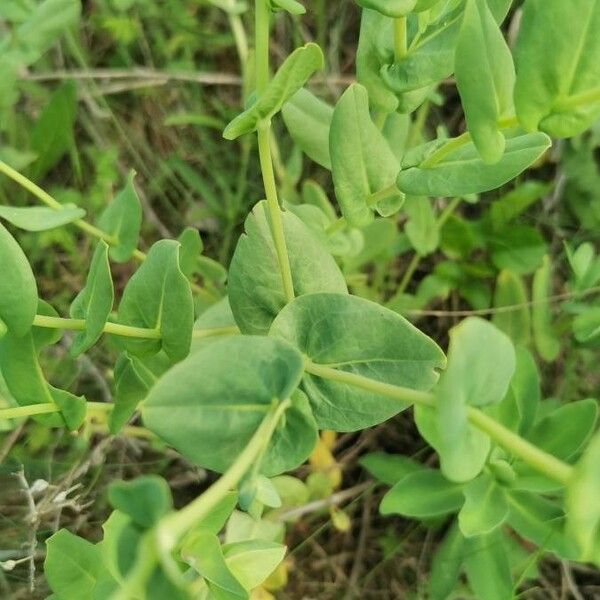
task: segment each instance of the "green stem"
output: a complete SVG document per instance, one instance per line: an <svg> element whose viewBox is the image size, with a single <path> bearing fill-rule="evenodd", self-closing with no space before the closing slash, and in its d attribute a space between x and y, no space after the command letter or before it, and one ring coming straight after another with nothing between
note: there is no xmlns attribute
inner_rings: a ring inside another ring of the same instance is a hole
<svg viewBox="0 0 600 600"><path fill-rule="evenodd" d="M398 286L396 294L402 294L406 289L411 281L414 274L420 263L421 257L418 253L415 252L409 264L404 272L403 276Z"/></svg>
<svg viewBox="0 0 600 600"><path fill-rule="evenodd" d="M278 260L285 296L288 302L295 297L291 270L285 239L281 211L279 204L273 166L270 141L271 129L270 121L260 123L257 131L260 162L268 209L270 225ZM256 93L260 96L265 90L269 82L269 31L270 9L266 0L256 0L255 21L255 33Z"/></svg>
<svg viewBox="0 0 600 600"><path fill-rule="evenodd" d="M471 424L485 433L498 444L539 472L564 485L568 484L573 472L573 467L550 454L540 449L502 425L480 410L472 407L467 407L467 417ZM327 379L343 383L405 403L419 404L431 408L435 408L435 397L433 393L414 390L381 382L353 373L322 365L318 365L307 359L305 365L306 372Z"/></svg>
<svg viewBox="0 0 600 600"><path fill-rule="evenodd" d="M166 548L174 548L184 535L195 525L205 517L229 491L235 487L259 457L270 440L284 412L291 404L289 399L273 405L244 449L218 481L206 490L203 494L179 511L166 516L160 523L158 527L158 537L159 543L164 544Z"/></svg>
<svg viewBox="0 0 600 600"><path fill-rule="evenodd" d="M145 328L130 326L109 322L107 322L103 329L103 333L133 338L150 339L161 339L161 332L157 329ZM86 321L83 319L77 319L65 318L41 315L36 315L34 319L33 325L37 327L78 331L83 331L86 327ZM204 329L195 329L192 333L192 338L204 338L222 335L233 335L239 333L237 326L227 326Z"/></svg>
<svg viewBox="0 0 600 600"><path fill-rule="evenodd" d="M21 418L38 415L55 413L60 412L60 408L53 402L51 403L43 403L0 409L0 420ZM99 412L113 411L114 405L110 403L94 402L87 402L86 405L88 413Z"/></svg>
<svg viewBox="0 0 600 600"><path fill-rule="evenodd" d="M587 91L573 95L557 101L553 108L556 110L563 110L577 107L582 105L600 102L600 86Z"/></svg>
<svg viewBox="0 0 600 600"><path fill-rule="evenodd" d="M399 62L406 56L407 50L407 20L405 16L394 19L394 52L395 62Z"/></svg>

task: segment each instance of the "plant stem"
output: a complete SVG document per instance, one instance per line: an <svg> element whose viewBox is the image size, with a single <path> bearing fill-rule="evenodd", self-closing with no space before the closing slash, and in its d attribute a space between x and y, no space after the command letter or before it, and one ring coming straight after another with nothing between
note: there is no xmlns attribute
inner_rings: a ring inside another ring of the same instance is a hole
<svg viewBox="0 0 600 600"><path fill-rule="evenodd" d="M421 256L415 252L409 264L404 272L403 276L398 286L396 294L400 294L404 293L421 261Z"/></svg>
<svg viewBox="0 0 600 600"><path fill-rule="evenodd" d="M471 424L485 433L498 444L539 472L564 485L568 483L572 475L573 467L550 454L543 451L499 423L479 409L467 406L467 417ZM343 383L406 403L413 403L435 409L435 395L430 392L424 392L381 382L353 373L346 372L330 367L316 364L306 358L305 365L305 371L319 377Z"/></svg>
<svg viewBox="0 0 600 600"><path fill-rule="evenodd" d="M0 409L0 420L22 418L37 415L55 413L60 412L60 408L54 403L43 403ZM114 405L110 403L98 402L86 402L88 412L104 412L113 410Z"/></svg>
<svg viewBox="0 0 600 600"><path fill-rule="evenodd" d="M290 263L286 245L281 212L273 169L270 140L271 125L270 120L259 124L257 133L258 137L259 156L269 215L270 226L277 255L286 301L294 299L294 291ZM260 96L265 90L269 82L269 33L270 9L266 0L255 0L255 58L256 80L256 93Z"/></svg>
<svg viewBox="0 0 600 600"><path fill-rule="evenodd" d="M166 516L160 523L158 527L158 535L159 543L165 543L167 548L174 548L183 536L195 525L205 517L214 507L231 489L235 487L261 454L270 440L281 417L290 404L288 399L273 405L244 449L218 481L206 490L203 494L179 511Z"/></svg>
<svg viewBox="0 0 600 600"><path fill-rule="evenodd" d="M406 56L407 48L407 20L405 16L394 19L394 54L395 62L399 62Z"/></svg>
<svg viewBox="0 0 600 600"><path fill-rule="evenodd" d="M161 339L161 330L155 329L129 326L111 322L107 322L104 327L103 333L133 338L152 339ZM85 319L77 319L65 318L41 315L36 315L34 319L33 325L37 327L78 331L85 331L86 323ZM203 329L194 329L191 336L198 339L222 335L233 335L239 333L237 326L228 326Z"/></svg>

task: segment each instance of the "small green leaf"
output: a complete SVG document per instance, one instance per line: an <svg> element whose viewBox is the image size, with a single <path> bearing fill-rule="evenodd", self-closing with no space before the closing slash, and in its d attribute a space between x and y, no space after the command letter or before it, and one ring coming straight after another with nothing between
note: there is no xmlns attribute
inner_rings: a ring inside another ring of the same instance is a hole
<svg viewBox="0 0 600 600"><path fill-rule="evenodd" d="M21 229L34 232L44 231L56 228L73 222L83 218L86 214L84 210L72 204L64 204L62 210L56 210L46 207L27 207L21 208L5 206L0 206L0 217Z"/></svg>
<svg viewBox="0 0 600 600"><path fill-rule="evenodd" d="M256 130L260 122L270 120L297 91L302 88L313 73L323 67L323 55L320 47L312 42L295 50L285 61L279 69L267 87L254 104L228 124L223 133L225 139L232 140L242 135Z"/></svg>
<svg viewBox="0 0 600 600"><path fill-rule="evenodd" d="M438 141L432 142L411 151L405 156L402 167L397 179L397 187L406 194L425 196L441 196L450 197L483 192L495 189L514 178L537 160L551 145L550 139L543 132L507 137L505 151L500 161L492 165L484 163L472 142L467 143L450 152L439 162L431 167L421 163L440 145Z"/></svg>
<svg viewBox="0 0 600 600"><path fill-rule="evenodd" d="M470 537L488 534L497 528L506 520L509 510L504 491L488 473L482 473L464 487L463 492L465 501L458 515L458 521L462 534L466 537Z"/></svg>
<svg viewBox="0 0 600 600"><path fill-rule="evenodd" d="M262 584L281 562L285 556L286 547L276 543L257 539L227 544L223 548L225 562L233 574L246 590L250 591Z"/></svg>
<svg viewBox="0 0 600 600"><path fill-rule="evenodd" d="M547 249L544 239L538 230L526 225L514 224L508 226L490 236L489 243L492 262L499 269L507 269L521 275L532 273L541 265Z"/></svg>
<svg viewBox="0 0 600 600"><path fill-rule="evenodd" d="M298 385L303 371L303 361L299 351L283 341L265 337L239 336L218 341L198 351L166 373L154 386L141 408L144 424L195 464L220 472L225 470L246 445L274 402L290 398ZM270 476L294 468L303 462L311 451L316 440L316 427L311 415L293 404L287 411L270 444L274 448L281 444L286 444L286 454L267 453L262 465L263 474Z"/></svg>
<svg viewBox="0 0 600 600"><path fill-rule="evenodd" d="M104 564L111 575L117 582L123 582L127 573L133 566L138 555L139 547L142 536L142 530L133 523L130 517L115 509L104 523L102 527L104 533L102 542L99 544Z"/></svg>
<svg viewBox="0 0 600 600"><path fill-rule="evenodd" d="M580 560L591 561L600 567L600 504L597 500L600 496L600 471L598 467L600 463L600 434L596 434L585 453L576 466L573 477L569 483L566 494L567 526L569 532L577 542L581 551Z"/></svg>
<svg viewBox="0 0 600 600"><path fill-rule="evenodd" d="M560 351L560 343L551 323L551 315L550 304L547 297L550 295L551 281L551 264L549 256L545 255L542 264L534 275L532 286L532 322L535 346L539 354L545 361L550 362L554 361L557 357Z"/></svg>
<svg viewBox="0 0 600 600"><path fill-rule="evenodd" d="M517 76L515 90L515 105L520 123L529 131L540 129L555 137L569 137L581 133L600 116L600 98L597 92L600 79L600 37L596 34L600 27L600 4L586 0L572 0L566 3L559 0L528 0L524 5L516 48Z"/></svg>
<svg viewBox="0 0 600 600"><path fill-rule="evenodd" d="M462 485L448 481L439 471L431 469L425 469L408 474L394 485L385 495L380 506L380 511L382 515L395 514L421 519L439 516L457 511L462 505L464 500L462 490Z"/></svg>
<svg viewBox="0 0 600 600"><path fill-rule="evenodd" d="M298 297L285 307L273 322L270 335L285 339L296 347L317 365L324 365L379 381L420 390L430 389L437 379L436 369L443 367L445 361L443 353L435 343L398 314L377 304L358 297L341 294L320 293ZM340 431L354 431L382 422L402 410L407 405L375 393L356 388L352 385L306 373L303 379L303 388L309 397L319 428Z"/></svg>
<svg viewBox="0 0 600 600"><path fill-rule="evenodd" d="M114 244L111 244L110 257L117 262L124 262L130 259L137 246L141 226L142 214L141 205L133 184L135 174L133 170L129 175L125 186L115 197L101 215L98 222L99 227L114 239Z"/></svg>
<svg viewBox="0 0 600 600"><path fill-rule="evenodd" d="M361 7L374 10L388 17L396 18L405 16L413 10L417 1L418 0L357 0L357 2Z"/></svg>
<svg viewBox="0 0 600 600"><path fill-rule="evenodd" d="M515 72L511 53L500 29L494 18L486 0L468 0L466 6L457 42L455 60L455 75L469 131L476 147L485 163L495 163L500 160L504 151L505 139L498 126L498 121L512 111L512 95L515 77Z"/></svg>
<svg viewBox="0 0 600 600"><path fill-rule="evenodd" d="M143 357L154 354L162 349L172 361L179 361L189 353L194 312L192 295L189 282L179 267L179 243L173 240L161 240L152 246L146 259L126 285L118 311L118 322L126 325L152 329L161 335L158 339L139 339L128 337L123 339L123 345L131 354Z"/></svg>
<svg viewBox="0 0 600 600"><path fill-rule="evenodd" d="M186 543L182 550L182 554L186 561L204 578L213 597L220 600L246 599L250 596L229 568L225 560L219 540L214 533L198 530Z"/></svg>
<svg viewBox="0 0 600 600"><path fill-rule="evenodd" d="M508 337L488 322L476 317L469 317L450 331L450 345L448 353L448 366L435 390L437 403L434 439L428 439L439 453L442 470L445 476L454 481L468 481L478 475L484 465L490 446L489 437L469 425L467 406L485 406L499 403L505 395L515 368L515 350ZM419 413L428 409L422 408Z"/></svg>
<svg viewBox="0 0 600 600"><path fill-rule="evenodd" d="M301 15L306 13L305 7L299 2L295 0L269 0L271 7L272 11L284 10L288 12L293 15Z"/></svg>
<svg viewBox="0 0 600 600"><path fill-rule="evenodd" d="M362 457L359 461L360 465L368 471L375 478L383 483L391 486L398 482L407 475L417 471L423 469L422 465L407 457L400 455L393 455L382 452L372 452Z"/></svg>
<svg viewBox="0 0 600 600"><path fill-rule="evenodd" d="M451 526L444 539L438 547L433 559L428 579L428 592L431 600L446 600L454 589L459 577L464 556L465 540L460 531L458 526L455 521Z"/></svg>
<svg viewBox="0 0 600 600"><path fill-rule="evenodd" d="M487 600L513 600L513 583L503 536L500 531L495 531L489 534L475 537L465 540L464 555L464 566L469 584L476 597Z"/></svg>
<svg viewBox="0 0 600 600"><path fill-rule="evenodd" d="M509 336L515 344L527 345L531 338L531 317L525 285L522 278L509 270L503 270L498 275L495 286L493 307L500 310L504 307L511 307L511 310L494 313L492 320L493 324Z"/></svg>
<svg viewBox="0 0 600 600"><path fill-rule="evenodd" d="M331 170L331 161L329 149L329 136L331 121L333 114L333 108L304 88L300 88L282 107L282 114L284 122L293 140L309 158L327 169Z"/></svg>
<svg viewBox="0 0 600 600"><path fill-rule="evenodd" d="M101 559L99 549L84 539L74 535L65 529L61 529L49 538L46 543L47 552L44 564L44 572L49 585L61 600L79 600L93 597L93 592L101 567Z"/></svg>
<svg viewBox="0 0 600 600"><path fill-rule="evenodd" d="M187 278L191 278L198 267L198 260L203 250L203 243L198 229L191 227L187 227L176 240L181 244L179 255L179 261L181 270Z"/></svg>
<svg viewBox="0 0 600 600"><path fill-rule="evenodd" d="M408 218L405 228L405 232L412 246L420 256L426 256L436 250L439 244L440 238L440 234L439 229L431 203L427 197L407 196L404 206L404 211Z"/></svg>
<svg viewBox="0 0 600 600"><path fill-rule="evenodd" d="M102 334L105 325L112 310L114 299L114 290L108 257L109 247L102 239L98 244L94 253L85 285L73 301L70 308L70 314L72 318L85 320L85 331L77 334L74 338L71 350L72 356L77 356L88 349L96 343Z"/></svg>
<svg viewBox="0 0 600 600"><path fill-rule="evenodd" d="M164 479L155 475L146 475L130 481L118 481L111 483L108 489L108 500L114 508L129 516L135 524L143 528L151 528L163 516L172 509L172 499L169 487Z"/></svg>
<svg viewBox="0 0 600 600"><path fill-rule="evenodd" d="M367 89L359 84L352 84L344 93L335 106L331 123L329 144L335 193L343 214L350 226L363 227L373 219L373 208L368 203L370 196L393 185L399 170L399 165L384 136L371 120L369 112L369 101ZM401 196L397 191L394 196Z"/></svg>
<svg viewBox="0 0 600 600"><path fill-rule="evenodd" d="M2 276L0 280L0 321L13 333L18 336L23 335L31 328L38 307L38 297L35 279L26 257L19 245L6 229L0 224L0 263L2 267Z"/></svg>
<svg viewBox="0 0 600 600"><path fill-rule="evenodd" d="M256 205L245 221L245 233L240 237L230 266L228 291L231 307L237 323L243 333L266 334L273 320L286 303L282 279L269 222L267 204L263 201ZM315 235L299 218L289 211L284 211L282 215L285 240L287 245L295 294L299 296L315 292L336 292L343 293L347 291L345 280L334 259Z"/></svg>

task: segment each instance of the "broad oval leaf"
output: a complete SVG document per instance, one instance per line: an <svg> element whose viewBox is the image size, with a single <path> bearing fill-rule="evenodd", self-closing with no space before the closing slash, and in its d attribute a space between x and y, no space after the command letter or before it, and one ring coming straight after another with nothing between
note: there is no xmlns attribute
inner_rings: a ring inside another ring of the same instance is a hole
<svg viewBox="0 0 600 600"><path fill-rule="evenodd" d="M465 9L456 47L455 62L455 75L469 131L476 147L485 163L494 163L501 159L505 145L505 139L498 127L498 121L509 114L513 105L512 99L515 76L515 71L511 53L488 5L486 0L468 0Z"/></svg>
<svg viewBox="0 0 600 600"><path fill-rule="evenodd" d="M129 175L125 186L114 198L101 215L98 222L99 228L112 237L110 256L115 262L124 262L130 259L137 247L142 219L142 211L139 199L133 183L135 172L131 171Z"/></svg>
<svg viewBox="0 0 600 600"><path fill-rule="evenodd" d="M517 76L515 90L515 102L518 119L525 129L531 131L540 129L556 137L567 137L577 135L593 123L600 114L600 35L600 6L596 1L584 0L528 0L524 5L516 49Z"/></svg>
<svg viewBox="0 0 600 600"><path fill-rule="evenodd" d="M444 354L436 344L397 313L362 298L342 294L320 293L299 297L286 306L273 322L270 335L285 339L301 350L313 363L364 376L374 380L420 390L429 390L438 378L436 370L445 366ZM319 428L346 431L358 430L382 422L407 407L406 404L355 387L349 384L322 378L306 372L303 379L303 387L309 397Z"/></svg>
<svg viewBox="0 0 600 600"><path fill-rule="evenodd" d="M157 353L161 348L172 361L182 360L188 353L190 348L194 314L192 294L189 282L179 267L179 243L173 240L161 240L152 246L146 259L129 281L125 288L118 312L118 322L126 325L152 329L157 333L157 339L140 339L129 337L123 338L122 343L131 354L145 356Z"/></svg>
<svg viewBox="0 0 600 600"><path fill-rule="evenodd" d="M423 469L407 475L395 484L385 495L380 506L380 512L385 515L392 514L398 514L409 517L420 518L436 517L457 511L463 505L464 499L461 485L447 480L439 471L431 469Z"/></svg>
<svg viewBox="0 0 600 600"><path fill-rule="evenodd" d="M458 515L458 521L461 532L466 537L470 537L487 534L498 528L507 518L509 509L503 488L499 486L492 476L487 473L482 473L464 487L463 492L465 501Z"/></svg>
<svg viewBox="0 0 600 600"><path fill-rule="evenodd" d="M71 533L65 529L61 529L49 538L46 543L47 552L44 564L44 572L50 587L60 599L73 600L77 598L92 598L95 586L101 570L102 562L99 547L92 544L88 541Z"/></svg>
<svg viewBox="0 0 600 600"><path fill-rule="evenodd" d="M450 344L448 354L448 365L435 391L437 405L436 410L434 439L428 439L440 454L442 472L452 481L468 481L478 475L484 465L490 446L489 437L469 425L467 407L498 404L504 397L515 369L515 350L508 337L486 320L470 316L450 331Z"/></svg>
<svg viewBox="0 0 600 600"><path fill-rule="evenodd" d="M369 112L369 101L367 89L359 84L352 84L344 93L335 106L331 123L329 144L335 193L343 214L349 225L359 227L367 225L373 218L373 210L367 203L371 195L393 185L399 170L399 164L386 139L372 121ZM402 196L398 191L392 196Z"/></svg>
<svg viewBox="0 0 600 600"><path fill-rule="evenodd" d="M271 232L266 202L262 201L255 206L245 223L245 233L240 237L230 266L228 292L231 308L237 323L243 333L266 334L274 318L285 305L285 295L276 253ZM347 292L345 280L333 258L315 235L299 218L289 211L284 211L282 215L284 234L288 252L295 294L299 296L315 292Z"/></svg>
<svg viewBox="0 0 600 600"><path fill-rule="evenodd" d="M102 334L105 325L112 309L114 300L114 290L108 257L109 247L102 239L98 244L94 253L85 285L73 301L70 308L70 317L85 320L85 331L79 333L74 337L71 349L72 356L77 356L95 344Z"/></svg>
<svg viewBox="0 0 600 600"><path fill-rule="evenodd" d="M60 210L56 210L48 207L20 207L0 206L0 218L9 222L19 228L28 231L36 232L50 230L78 220L84 217L87 212L73 204L64 204Z"/></svg>
<svg viewBox="0 0 600 600"><path fill-rule="evenodd" d="M301 87L282 107L282 114L284 122L293 140L308 157L325 168L331 170L331 161L329 149L329 136L331 121L333 114L333 108L306 89Z"/></svg>
<svg viewBox="0 0 600 600"><path fill-rule="evenodd" d="M195 353L166 373L155 385L141 407L144 424L195 464L220 472L224 471L244 448L274 403L290 398L299 384L303 370L302 355L294 348L281 340L265 337L239 336L219 341ZM301 405L294 403L286 412L270 444L271 448L284 444L287 452L266 454L261 470L267 475L274 475L296 467L306 459L316 440L316 426L311 416L304 411Z"/></svg>
<svg viewBox="0 0 600 600"><path fill-rule="evenodd" d="M2 265L2 276L0 280L0 333L3 329L3 323L8 330L18 336L23 335L31 328L37 311L38 301L37 287L33 273L25 255L20 246L6 229L0 224L0 265Z"/></svg>
<svg viewBox="0 0 600 600"><path fill-rule="evenodd" d="M261 121L267 121L280 111L285 102L293 96L303 86L313 73L323 67L323 55L320 47L312 42L295 50L285 61L276 73L271 81L255 103L229 123L222 134L225 139L232 140L242 135L255 131Z"/></svg>
<svg viewBox="0 0 600 600"><path fill-rule="evenodd" d="M497 163L490 165L483 162L474 144L469 142L452 151L436 164L429 166L423 163L427 156L440 147L439 141L431 142L408 153L405 157L397 181L398 188L407 194L427 196L459 196L475 193L479 193L495 189L514 178L533 163L550 147L551 141L543 132L507 137L504 155Z"/></svg>

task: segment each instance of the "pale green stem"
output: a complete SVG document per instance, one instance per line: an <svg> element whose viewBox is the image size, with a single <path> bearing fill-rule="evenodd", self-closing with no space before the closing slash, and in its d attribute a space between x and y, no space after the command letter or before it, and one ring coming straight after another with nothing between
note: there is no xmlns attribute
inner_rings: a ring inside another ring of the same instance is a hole
<svg viewBox="0 0 600 600"><path fill-rule="evenodd" d="M471 407L467 407L467 416L471 424L485 433L498 444L539 472L564 485L568 484L573 472L573 467L557 458L545 452L519 436L478 409ZM415 403L431 408L435 407L435 397L433 393L414 390L381 382L353 373L326 366L318 365L307 359L305 363L305 371L316 376L346 384L406 403Z"/></svg>
<svg viewBox="0 0 600 600"><path fill-rule="evenodd" d="M409 264L404 272L403 276L398 286L397 291L398 294L404 293L410 282L414 274L420 263L421 257L418 253L415 252Z"/></svg>
<svg viewBox="0 0 600 600"><path fill-rule="evenodd" d="M572 108L587 104L591 104L600 102L600 86L587 91L573 95L557 101L553 108L561 110Z"/></svg>
<svg viewBox="0 0 600 600"><path fill-rule="evenodd" d="M155 329L130 326L115 323L107 322L103 329L104 333L126 337L148 339L161 339L161 330ZM41 315L36 315L34 319L33 325L37 327L78 331L84 331L87 323L84 319L77 319L65 318ZM237 326L227 326L225 327L219 327L203 329L194 329L192 333L192 338L204 338L223 335L233 335L239 333Z"/></svg>
<svg viewBox="0 0 600 600"><path fill-rule="evenodd" d="M407 20L405 16L394 19L394 52L395 62L399 62L406 56L407 50Z"/></svg>
<svg viewBox="0 0 600 600"><path fill-rule="evenodd" d="M0 409L0 420L21 418L38 415L55 413L60 412L60 408L54 403L40 403L36 404ZM114 405L110 403L92 402L87 402L86 405L88 413L99 412L113 411Z"/></svg>
<svg viewBox="0 0 600 600"><path fill-rule="evenodd" d="M137 597L138 590L143 589L159 559L157 549L159 547L162 554L171 552L188 532L206 517L230 490L234 489L259 457L270 440L281 417L290 404L288 399L273 406L260 425L244 449L220 478L196 499L180 510L163 517L154 530L149 531L143 545L147 547L142 556L138 557L136 564L128 575L125 585L111 596L110 600L130 600Z"/></svg>

